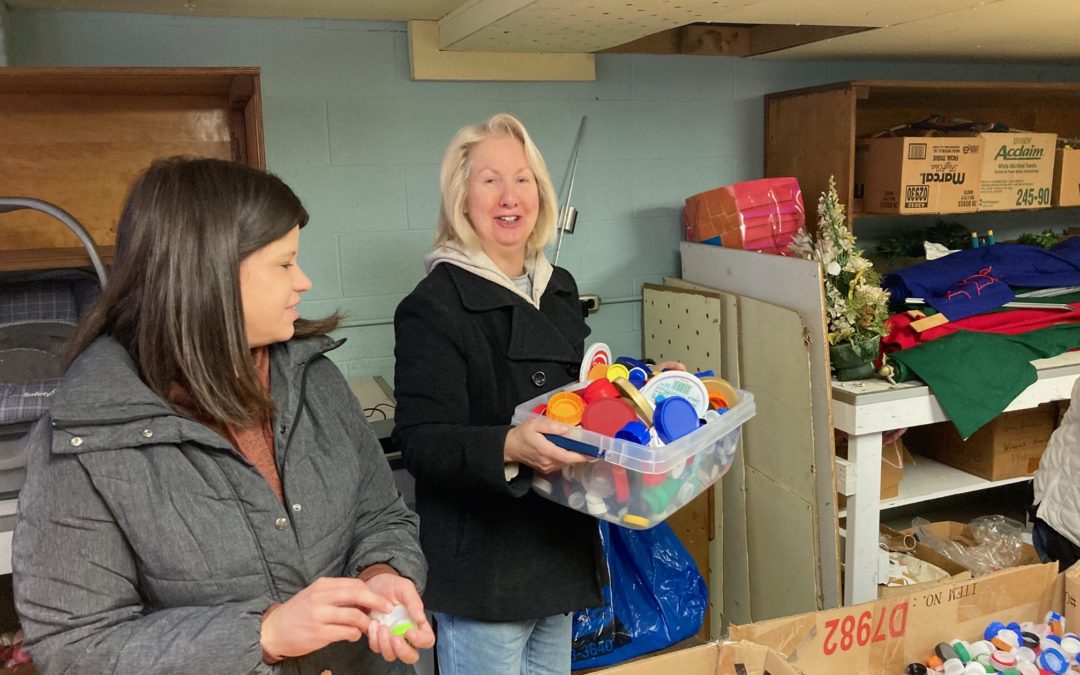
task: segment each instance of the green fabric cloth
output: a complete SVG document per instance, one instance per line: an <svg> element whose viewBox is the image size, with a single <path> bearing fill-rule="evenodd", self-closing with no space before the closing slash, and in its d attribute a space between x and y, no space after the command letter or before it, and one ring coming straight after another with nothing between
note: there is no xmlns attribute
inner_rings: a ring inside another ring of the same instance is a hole
<svg viewBox="0 0 1080 675"><path fill-rule="evenodd" d="M929 386L943 408L953 421L960 435L965 439L1004 410L1014 398L1037 379L1036 369L1031 365L1030 360L1050 357L1080 347L1080 324L1071 323L1053 326L1017 335L962 331L904 350L890 353L887 358L897 366L895 376L898 381L918 378Z"/></svg>

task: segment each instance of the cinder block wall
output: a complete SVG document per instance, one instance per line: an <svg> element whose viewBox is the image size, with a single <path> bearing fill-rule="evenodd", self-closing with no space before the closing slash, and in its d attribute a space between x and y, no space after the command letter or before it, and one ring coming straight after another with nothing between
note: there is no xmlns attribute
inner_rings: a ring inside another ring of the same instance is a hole
<svg viewBox="0 0 1080 675"><path fill-rule="evenodd" d="M680 212L686 195L732 182L762 177L764 93L846 79L1077 80L1075 67L782 61L714 57L598 55L596 81L584 83L412 82L409 77L406 28L401 23L242 19L14 9L6 16L11 66L204 66L249 65L261 67L268 165L295 188L313 215L302 239L301 262L316 285L300 308L310 317L341 308L350 318L342 333L350 341L331 355L349 377L380 374L393 381L393 308L422 276L421 257L430 247L438 202L438 162L453 132L503 110L522 117L548 161L557 189L561 186L581 116L589 116L572 200L580 212L576 233L565 240L559 263L573 271L583 292L599 293L608 304L590 320L594 339L606 341L617 354L637 355L641 348L640 286L679 272ZM6 18L0 8L0 46Z"/></svg>

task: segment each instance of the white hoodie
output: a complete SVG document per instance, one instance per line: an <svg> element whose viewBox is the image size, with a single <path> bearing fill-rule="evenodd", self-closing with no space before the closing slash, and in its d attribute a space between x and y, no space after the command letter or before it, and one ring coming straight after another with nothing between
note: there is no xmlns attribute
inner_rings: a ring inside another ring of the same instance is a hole
<svg viewBox="0 0 1080 675"><path fill-rule="evenodd" d="M1038 505L1037 516L1074 544L1080 545L1080 378L1072 388L1070 406L1059 426L1053 433L1044 452L1034 478L1034 500Z"/></svg>
<svg viewBox="0 0 1080 675"><path fill-rule="evenodd" d="M488 255L482 251L468 251L454 243L447 243L435 248L424 257L425 275L441 263L452 264L499 285L509 290L539 309L540 300L551 278L553 267L546 257L542 249L525 258L525 270L530 278L532 286L532 298L523 293L510 277L500 270Z"/></svg>

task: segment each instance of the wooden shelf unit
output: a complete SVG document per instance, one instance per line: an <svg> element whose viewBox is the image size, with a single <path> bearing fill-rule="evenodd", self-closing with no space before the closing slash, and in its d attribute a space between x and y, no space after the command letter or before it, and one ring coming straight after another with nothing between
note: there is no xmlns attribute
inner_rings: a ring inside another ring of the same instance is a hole
<svg viewBox="0 0 1080 675"><path fill-rule="evenodd" d="M767 177L796 176L808 207L807 221L815 222L817 197L827 189L829 176L834 174L840 199L847 206L849 221L865 214L852 213L855 139L888 128L922 119L932 114L975 120L998 121L1017 129L1036 132L1052 132L1065 137L1080 137L1080 83L1044 83L865 81L843 82L767 95L765 102L765 173Z"/></svg>
<svg viewBox="0 0 1080 675"><path fill-rule="evenodd" d="M19 68L0 68L0 196L37 198L53 203L72 214L90 233L106 261L110 261L120 209L132 180L155 159L180 154L214 157L265 167L259 70L255 68ZM48 215L23 210L0 214L0 270L39 269L88 266L89 261L75 236Z"/></svg>

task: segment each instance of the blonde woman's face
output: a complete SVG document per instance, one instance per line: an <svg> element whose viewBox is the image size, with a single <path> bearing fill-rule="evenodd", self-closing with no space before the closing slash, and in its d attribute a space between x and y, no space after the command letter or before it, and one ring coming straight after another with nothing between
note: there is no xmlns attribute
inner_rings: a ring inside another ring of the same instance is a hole
<svg viewBox="0 0 1080 675"><path fill-rule="evenodd" d="M249 347L253 348L289 340L294 334L294 323L300 316L296 308L300 302L300 294L310 289L312 284L297 263L300 234L300 229L298 225L283 237L256 250L240 263L240 286L246 333Z"/></svg>
<svg viewBox="0 0 1080 675"><path fill-rule="evenodd" d="M485 252L494 260L523 256L530 236L536 226L539 203L539 194L536 179L528 163L523 144L513 137L491 137L476 144L470 151L470 173L466 203L466 214Z"/></svg>

